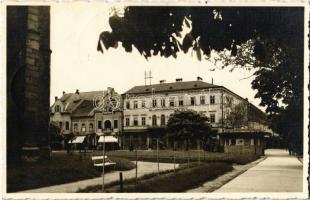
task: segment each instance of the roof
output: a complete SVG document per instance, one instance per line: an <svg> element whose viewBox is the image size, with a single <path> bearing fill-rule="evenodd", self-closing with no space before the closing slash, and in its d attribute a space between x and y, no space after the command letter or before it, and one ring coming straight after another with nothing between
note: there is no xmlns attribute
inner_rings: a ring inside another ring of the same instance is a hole
<svg viewBox="0 0 310 200"><path fill-rule="evenodd" d="M81 117L90 115L91 112L94 108L93 101L91 100L82 100L82 101L73 111L71 116L74 117Z"/></svg>
<svg viewBox="0 0 310 200"><path fill-rule="evenodd" d="M87 112L86 106L88 109L90 106L90 101L92 106L93 99L97 96L101 95L103 95L103 91L92 91L90 92L81 92L77 94L75 93L65 93L60 99L60 100L64 106L64 112L68 112L71 113L77 109L82 103L82 111L79 111L77 114L76 112L77 115L82 113L83 112Z"/></svg>
<svg viewBox="0 0 310 200"><path fill-rule="evenodd" d="M148 93L152 92L153 87L155 90L155 92L167 92L176 91L189 90L194 89L192 90L200 89L204 89L221 87L223 86L220 86L208 83L201 81L189 81L185 82L179 82L167 83L163 83L151 85L136 86L132 88L123 94L141 94Z"/></svg>

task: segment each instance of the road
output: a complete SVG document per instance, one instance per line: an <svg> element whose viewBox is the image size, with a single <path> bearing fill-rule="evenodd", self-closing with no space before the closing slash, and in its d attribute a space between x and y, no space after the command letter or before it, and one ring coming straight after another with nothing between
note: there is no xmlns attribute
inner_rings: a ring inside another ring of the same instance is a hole
<svg viewBox="0 0 310 200"><path fill-rule="evenodd" d="M220 188L214 192L220 193L223 192L302 192L303 188L303 165L297 158L293 156L289 156L287 151L283 150L278 150L274 149L272 150L266 150L266 154L267 158L255 166L251 168L247 171L224 185Z"/></svg>
<svg viewBox="0 0 310 200"><path fill-rule="evenodd" d="M98 178L89 179L70 183L57 185L46 187L35 189L28 190L24 191L20 191L19 193L72 193L76 192L80 189L83 189L89 186L95 185L102 184L102 177L98 177ZM139 161L138 164L138 177L140 177L146 174L157 172L158 168L158 167L157 163L151 162L145 162ZM119 171L114 171L116 172L111 172L106 174L104 178L105 178L105 183L109 183L113 181L119 180ZM123 178L126 179L134 178L135 176L135 169L131 169L133 170L123 171ZM168 170L174 168L174 164L166 163L160 163L160 171ZM178 167L178 164L176 164L176 167Z"/></svg>

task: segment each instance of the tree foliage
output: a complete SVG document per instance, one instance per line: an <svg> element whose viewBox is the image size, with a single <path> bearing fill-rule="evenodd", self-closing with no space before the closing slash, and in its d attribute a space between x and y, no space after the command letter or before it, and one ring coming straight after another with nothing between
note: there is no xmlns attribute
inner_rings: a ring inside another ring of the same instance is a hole
<svg viewBox="0 0 310 200"><path fill-rule="evenodd" d="M186 52L191 51L196 54L199 60L212 58L211 53L216 50L222 68L232 66L232 69L239 67L247 69L255 69L255 78L252 83L252 88L258 91L255 97L261 100L260 105L265 107L273 123L273 128L289 138L293 137L297 140L302 139L303 83L304 11L303 7L127 7L123 16L112 15L109 20L112 31L105 31L101 33L97 49L103 52L103 44L105 48L116 47L119 41L127 52L132 52L133 45L146 58L156 55L167 57L172 56L176 58L178 52Z"/></svg>
<svg viewBox="0 0 310 200"><path fill-rule="evenodd" d="M187 140L192 138L195 139L207 139L211 134L211 129L208 118L195 112L195 111L188 110L186 111L175 111L175 113L171 115L168 121L167 126L167 135L169 138L173 138L175 140Z"/></svg>
<svg viewBox="0 0 310 200"><path fill-rule="evenodd" d="M246 125L247 119L247 109L245 104L244 103L240 103L236 105L235 105L229 113L226 118L226 125L227 125L232 128L240 128L245 125Z"/></svg>

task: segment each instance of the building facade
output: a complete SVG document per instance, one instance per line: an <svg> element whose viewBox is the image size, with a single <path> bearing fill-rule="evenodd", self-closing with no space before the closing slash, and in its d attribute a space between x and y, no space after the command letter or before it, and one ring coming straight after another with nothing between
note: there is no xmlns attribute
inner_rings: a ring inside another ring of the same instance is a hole
<svg viewBox="0 0 310 200"><path fill-rule="evenodd" d="M179 143L175 146L169 139L165 138L167 124L170 117L175 111L192 110L204 116L208 117L212 130L216 133L216 137L207 142L210 146L212 142L217 149L211 148L212 150L220 151L219 147L225 152L230 152L263 154L264 145L265 141L264 137L272 132L268 127L267 120L265 114L245 99L236 94L225 87L204 82L199 78L195 81L191 81L183 82L181 78L172 83L166 83L162 81L158 84L138 86L133 87L122 95L117 94L112 87L104 91L88 92L63 93L63 96L59 99L55 96L55 102L51 108L51 120L59 126L63 135L71 134L75 137L88 136L84 139L90 147L97 147L100 135L112 135L117 137L119 148L126 149L156 149L159 141L160 148L184 148L184 144ZM205 147L200 141L190 141L189 147L194 149L198 148Z"/></svg>
<svg viewBox="0 0 310 200"><path fill-rule="evenodd" d="M270 131L267 127L264 113L243 98L226 88L222 86L211 84L204 82L198 77L197 81L193 81L183 82L181 78L172 83L166 83L162 81L158 84L139 86L134 87L123 94L123 122L122 147L127 148L134 146L145 149L156 147L157 138L162 137L169 118L176 110L192 110L208 117L213 130L215 130L218 134L217 140L219 144L223 146L225 152L238 151L233 146L263 146L263 136ZM162 145L165 148L171 148L172 145L166 138ZM239 111L240 119L236 120L236 116ZM261 147L256 150L250 151L260 152ZM198 146L199 148L200 144L193 144L192 147ZM236 110L239 106L243 110Z"/></svg>
<svg viewBox="0 0 310 200"><path fill-rule="evenodd" d="M107 135L118 135L121 130L122 124L122 113L119 109L120 101L120 96L115 92L113 88L109 88L104 91L80 92L78 90L74 93L67 93L63 92L63 96L61 98L55 97L55 101L51 108L50 116L50 121L58 126L62 135L67 136L72 139L79 137L82 138L82 142L89 148L96 148L100 136L104 133Z"/></svg>

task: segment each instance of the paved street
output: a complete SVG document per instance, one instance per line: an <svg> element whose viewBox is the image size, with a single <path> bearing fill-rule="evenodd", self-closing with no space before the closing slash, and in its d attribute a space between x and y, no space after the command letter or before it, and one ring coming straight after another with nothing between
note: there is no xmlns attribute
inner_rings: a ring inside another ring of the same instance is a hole
<svg viewBox="0 0 310 200"><path fill-rule="evenodd" d="M70 183L52 186L35 189L23 191L19 192L21 193L72 193L77 191L80 189L86 188L88 186L100 184L102 183L102 177L98 177L98 178L89 179ZM149 162L140 162L139 160L138 165L138 176L140 177L146 174L157 172L157 163ZM112 172L105 175L105 183L109 183L113 181L119 180L119 171L114 171L116 172ZM133 170L125 171L123 173L123 179L127 179L135 177L135 169L131 169ZM160 163L160 171L166 170L175 168L174 167L174 165L169 163ZM178 167L178 164L176 164L176 167Z"/></svg>
<svg viewBox="0 0 310 200"><path fill-rule="evenodd" d="M295 157L289 156L287 151L283 150L267 150L266 153L267 158L255 166L226 184L214 192L302 192L302 187L303 167L301 162Z"/></svg>

